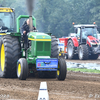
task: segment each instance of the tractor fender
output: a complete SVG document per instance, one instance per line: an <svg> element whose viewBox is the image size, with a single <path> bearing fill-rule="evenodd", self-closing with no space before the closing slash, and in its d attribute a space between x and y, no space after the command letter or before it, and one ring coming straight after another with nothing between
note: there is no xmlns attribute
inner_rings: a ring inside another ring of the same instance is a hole
<svg viewBox="0 0 100 100"><path fill-rule="evenodd" d="M73 41L74 47L78 47L79 45L78 41L76 37L71 37L73 38L69 38L68 41L71 40Z"/></svg>

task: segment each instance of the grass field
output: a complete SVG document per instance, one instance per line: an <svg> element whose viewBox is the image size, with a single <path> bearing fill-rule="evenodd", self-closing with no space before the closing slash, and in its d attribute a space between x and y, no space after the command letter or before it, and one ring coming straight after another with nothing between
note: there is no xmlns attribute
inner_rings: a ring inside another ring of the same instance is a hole
<svg viewBox="0 0 100 100"><path fill-rule="evenodd" d="M75 68L67 68L67 71L72 71L79 72L83 72L96 73L100 73L100 70L89 69L85 69Z"/></svg>

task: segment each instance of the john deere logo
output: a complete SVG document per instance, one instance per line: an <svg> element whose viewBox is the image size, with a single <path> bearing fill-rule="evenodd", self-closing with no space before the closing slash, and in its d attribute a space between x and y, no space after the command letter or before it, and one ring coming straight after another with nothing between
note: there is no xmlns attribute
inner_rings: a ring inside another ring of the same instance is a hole
<svg viewBox="0 0 100 100"><path fill-rule="evenodd" d="M44 38L45 38L45 36L41 36Z"/></svg>

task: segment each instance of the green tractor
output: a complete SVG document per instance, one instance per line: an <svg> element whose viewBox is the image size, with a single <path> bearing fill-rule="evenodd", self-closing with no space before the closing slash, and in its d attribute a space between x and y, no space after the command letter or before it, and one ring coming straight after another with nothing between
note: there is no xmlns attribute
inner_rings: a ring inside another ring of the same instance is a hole
<svg viewBox="0 0 100 100"><path fill-rule="evenodd" d="M14 10L10 8L8 8L0 7L0 19L5 23L1 25L0 26L0 33L1 37L0 42L0 77L9 78L13 78L17 77L21 80L25 80L28 76L29 74L33 72L33 73L37 72L39 76L39 77L58 78L58 80L65 80L66 76L66 69L67 71L65 59L57 57L59 56L58 51L58 43L56 37L51 35L52 34L47 34L31 30L28 34L28 46L26 51L24 47L23 46L24 42L23 44L22 36L20 30L20 19L23 18L28 18L33 20L33 24L36 28L36 20L33 16L29 17L28 15L20 15L17 19L17 32L13 32L15 31L14 28Z"/></svg>

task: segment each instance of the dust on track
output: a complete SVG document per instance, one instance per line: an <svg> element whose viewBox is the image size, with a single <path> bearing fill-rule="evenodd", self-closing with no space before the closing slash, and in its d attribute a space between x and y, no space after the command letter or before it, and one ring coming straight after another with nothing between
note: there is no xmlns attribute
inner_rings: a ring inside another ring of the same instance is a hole
<svg viewBox="0 0 100 100"><path fill-rule="evenodd" d="M32 77L26 79L28 80L22 81L18 79L8 79L0 78L0 100L32 100L37 100L38 96L39 89L40 85L40 82L44 81L48 82L47 83L49 94L49 96L50 100L100 100L100 74L91 74L87 73L73 72L68 72L65 81L59 81L56 79L43 79Z"/></svg>

